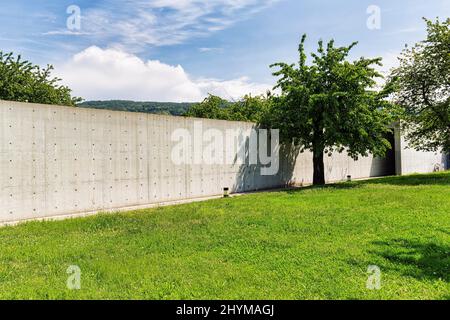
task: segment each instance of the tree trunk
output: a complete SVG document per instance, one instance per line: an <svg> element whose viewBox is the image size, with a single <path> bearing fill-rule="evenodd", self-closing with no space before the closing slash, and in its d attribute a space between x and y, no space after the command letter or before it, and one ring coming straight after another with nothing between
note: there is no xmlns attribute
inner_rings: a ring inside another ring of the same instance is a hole
<svg viewBox="0 0 450 320"><path fill-rule="evenodd" d="M316 185L325 185L325 181L324 160L324 154L323 150L321 151L315 151L313 155L313 165L314 169L313 178L313 184Z"/></svg>

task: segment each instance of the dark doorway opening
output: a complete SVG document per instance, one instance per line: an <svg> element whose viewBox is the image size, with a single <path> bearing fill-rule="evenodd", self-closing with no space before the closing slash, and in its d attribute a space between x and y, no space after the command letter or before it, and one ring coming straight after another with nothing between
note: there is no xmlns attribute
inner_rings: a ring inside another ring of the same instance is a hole
<svg viewBox="0 0 450 320"><path fill-rule="evenodd" d="M395 138L394 133L389 133L386 138L390 143L391 145L391 149L387 151L385 158L385 175L387 176L391 176L396 175L396 161L395 142Z"/></svg>
<svg viewBox="0 0 450 320"><path fill-rule="evenodd" d="M396 157L395 142L395 138L394 133L389 133L391 134L386 135L386 139L390 142L392 148L387 151L384 157L376 157L373 159L371 171L370 176L372 177L395 176L397 172L396 171Z"/></svg>

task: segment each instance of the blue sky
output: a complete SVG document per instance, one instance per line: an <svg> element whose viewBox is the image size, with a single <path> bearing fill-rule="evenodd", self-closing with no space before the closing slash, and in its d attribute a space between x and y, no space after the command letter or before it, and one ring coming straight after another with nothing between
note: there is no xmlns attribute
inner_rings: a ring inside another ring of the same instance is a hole
<svg viewBox="0 0 450 320"><path fill-rule="evenodd" d="M406 43L411 44L425 37L425 27L421 18L450 17L450 0L254 0L113 0L105 1L69 0L15 0L2 3L0 17L3 26L0 31L0 50L20 53L29 60L42 65L50 63L55 65L57 75L62 77L65 83L74 88L74 93L88 99L120 99L178 101L197 101L210 92L233 100L246 92L260 93L271 87L275 81L268 66L277 61L296 62L298 41L302 33L309 34L308 48L313 50L319 37L325 40L333 38L342 45L359 40L359 45L353 50L353 56L380 56L385 59L386 69L395 65L396 57ZM67 7L77 5L81 11L81 29L67 29ZM367 26L368 15L367 8L373 4L380 8L380 29L371 30Z"/></svg>

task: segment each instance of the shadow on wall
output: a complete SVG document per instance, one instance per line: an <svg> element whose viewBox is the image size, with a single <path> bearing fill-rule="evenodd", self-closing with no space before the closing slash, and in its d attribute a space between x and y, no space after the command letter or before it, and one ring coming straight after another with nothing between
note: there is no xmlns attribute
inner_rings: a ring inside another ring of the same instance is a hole
<svg viewBox="0 0 450 320"><path fill-rule="evenodd" d="M266 166L259 164L248 164L249 157L250 143L249 138L246 136L246 141L240 145L240 150L238 150L238 154L245 154L246 163L240 165L232 192L248 192L276 188L281 188L291 186L293 182L294 169L296 164L300 148L293 145L280 145L278 151L279 156L278 169L277 173L273 175L263 175L261 170L265 167L269 167L274 164L272 163ZM276 155L273 155L271 151L271 137L269 137L266 152L267 156L272 156L272 161ZM234 160L234 164L238 162L237 155ZM240 139L244 138L241 134ZM260 128L256 127L254 128L257 130Z"/></svg>
<svg viewBox="0 0 450 320"><path fill-rule="evenodd" d="M446 245L429 242L421 242L413 240L399 239L393 239L386 241L377 241L372 243L378 247L371 253L381 257L391 263L394 270L400 272L406 276L413 277L420 280L424 279L435 280L439 279L450 283L450 274L449 270L450 262L450 246Z"/></svg>
<svg viewBox="0 0 450 320"><path fill-rule="evenodd" d="M239 166L238 173L234 185L230 191L233 192L248 192L268 189L295 186L294 174L301 147L297 146L284 144L280 146L279 153L279 169L277 174L272 176L262 176L261 169L265 167L261 165L248 165L249 153L249 137L241 134L240 139L246 139L245 143L241 144L237 154L245 154L246 163ZM373 183L397 185L418 185L431 184L450 185L450 179L444 175L428 175L396 177L396 158L397 153L395 147L395 137L392 132L387 137L392 147L383 158L375 157L369 165L369 170L362 174L361 177L384 177L386 178L367 181L358 181L353 183L343 184L332 184L331 187L348 188L358 187L366 183ZM343 166L339 178L345 181L349 168ZM304 173L311 177L302 177L309 181L308 178L312 181L313 171ZM269 138L267 154L270 155L270 140ZM338 170L332 167L324 169L329 170L328 175L333 170ZM234 161L235 166L238 160L236 155ZM258 126L253 129L259 130ZM303 179L301 183L303 186Z"/></svg>
<svg viewBox="0 0 450 320"><path fill-rule="evenodd" d="M280 166L280 172L282 175L281 179L282 183L286 186L293 186L295 182L293 179L294 172L298 157L300 153L301 147L293 144L289 145L283 145L280 149L281 160L282 166ZM313 171L309 174L311 175L311 179L312 181Z"/></svg>

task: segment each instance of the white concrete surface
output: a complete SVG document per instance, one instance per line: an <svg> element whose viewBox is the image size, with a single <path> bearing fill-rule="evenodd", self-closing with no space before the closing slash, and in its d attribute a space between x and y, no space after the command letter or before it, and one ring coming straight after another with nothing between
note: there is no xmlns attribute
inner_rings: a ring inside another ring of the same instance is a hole
<svg viewBox="0 0 450 320"><path fill-rule="evenodd" d="M426 173L437 171L441 171L446 169L446 159L445 155L440 152L431 152L417 151L408 147L408 144L405 140L403 136L400 141L401 149L401 174Z"/></svg>

